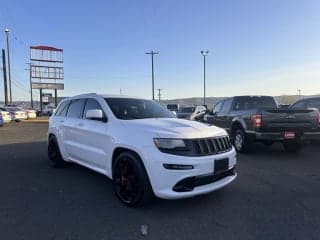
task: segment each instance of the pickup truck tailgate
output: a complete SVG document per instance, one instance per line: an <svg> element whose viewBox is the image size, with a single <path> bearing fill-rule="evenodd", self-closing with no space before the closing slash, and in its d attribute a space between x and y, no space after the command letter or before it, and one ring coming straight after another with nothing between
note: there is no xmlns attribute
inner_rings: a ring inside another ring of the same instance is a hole
<svg viewBox="0 0 320 240"><path fill-rule="evenodd" d="M295 110L297 109L273 109L271 110L262 110L261 115L262 113L262 126L260 131L297 131L312 130L319 129L318 124L319 118L318 114L319 114L317 110L309 109Z"/></svg>

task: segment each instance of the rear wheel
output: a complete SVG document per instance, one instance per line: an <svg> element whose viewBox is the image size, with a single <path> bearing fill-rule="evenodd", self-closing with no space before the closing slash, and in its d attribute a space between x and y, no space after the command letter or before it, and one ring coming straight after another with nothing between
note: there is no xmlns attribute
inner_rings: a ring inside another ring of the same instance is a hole
<svg viewBox="0 0 320 240"><path fill-rule="evenodd" d="M113 170L113 180L115 192L120 201L129 206L132 207L140 206L147 203L152 200L153 196L152 188L149 181L146 171L140 159L136 155L129 152L122 152L116 159L114 163Z"/></svg>
<svg viewBox="0 0 320 240"><path fill-rule="evenodd" d="M285 151L295 153L300 151L302 147L302 143L297 141L286 141L284 142L283 143L283 144Z"/></svg>
<svg viewBox="0 0 320 240"><path fill-rule="evenodd" d="M248 152L249 149L248 144L247 138L245 133L243 129L239 128L235 130L233 136L233 143L235 148L237 152L243 152L241 153Z"/></svg>
<svg viewBox="0 0 320 240"><path fill-rule="evenodd" d="M50 136L48 146L48 157L50 161L50 165L53 167L58 168L64 167L66 164L66 163L63 159L59 148L57 140L55 136Z"/></svg>

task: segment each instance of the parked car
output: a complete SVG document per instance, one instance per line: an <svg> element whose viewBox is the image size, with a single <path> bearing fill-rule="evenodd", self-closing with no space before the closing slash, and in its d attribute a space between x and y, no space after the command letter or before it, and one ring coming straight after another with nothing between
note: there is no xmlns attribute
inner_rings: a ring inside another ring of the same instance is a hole
<svg viewBox="0 0 320 240"><path fill-rule="evenodd" d="M315 108L319 110L320 110L320 97L314 97L312 98L303 99L296 101L298 102L293 103L290 107L292 109L302 109L311 108Z"/></svg>
<svg viewBox="0 0 320 240"><path fill-rule="evenodd" d="M62 167L68 162L74 162L94 170L107 176L113 180L115 192L120 201L130 206L136 206L142 204L151 199L153 195L161 198L170 199L184 198L211 192L227 185L236 178L235 166L236 162L236 153L229 139L227 132L220 128L197 122L178 119L169 111L154 101L122 96L105 96L94 94L85 94L61 100L56 112L49 118L48 141L48 155L53 167Z"/></svg>
<svg viewBox="0 0 320 240"><path fill-rule="evenodd" d="M10 113L11 117L12 120L15 121L26 120L27 118L27 113L25 111L18 107L5 107L6 111L8 111Z"/></svg>
<svg viewBox="0 0 320 240"><path fill-rule="evenodd" d="M47 107L46 105L42 111L42 115L51 116L54 112L56 108L56 107L51 105L47 105Z"/></svg>
<svg viewBox="0 0 320 240"><path fill-rule="evenodd" d="M11 115L10 112L6 111L7 110L3 107L0 107L0 114L2 117L4 123L8 123L12 121Z"/></svg>
<svg viewBox="0 0 320 240"><path fill-rule="evenodd" d="M4 121L1 114L0 115L0 126L1 128L4 124Z"/></svg>
<svg viewBox="0 0 320 240"><path fill-rule="evenodd" d="M180 118L190 120L194 120L200 115L205 113L207 109L206 107L201 105L196 105L198 106L184 107L180 108L180 109L177 113L177 117Z"/></svg>
<svg viewBox="0 0 320 240"><path fill-rule="evenodd" d="M27 118L29 119L33 119L37 117L37 110L30 108L29 108L25 109L25 110L27 114Z"/></svg>
<svg viewBox="0 0 320 240"><path fill-rule="evenodd" d="M239 96L225 99L217 103L214 107L212 113L205 116L204 118L206 122L226 129L229 133L237 151L242 152L246 152L250 144L255 141L263 142L267 145L271 145L275 142L281 142L286 151L293 152L299 151L303 140L320 138L320 118L319 111L312 109L282 109L278 108L276 102L273 97L265 96Z"/></svg>

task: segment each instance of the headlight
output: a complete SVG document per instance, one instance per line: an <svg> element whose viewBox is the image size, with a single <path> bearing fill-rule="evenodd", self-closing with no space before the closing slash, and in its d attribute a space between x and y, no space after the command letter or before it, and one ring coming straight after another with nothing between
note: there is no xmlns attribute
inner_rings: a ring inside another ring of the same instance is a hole
<svg viewBox="0 0 320 240"><path fill-rule="evenodd" d="M154 142L157 147L157 148L165 150L170 150L178 148L184 148L186 147L185 142L181 139L177 139L159 138L154 138Z"/></svg>

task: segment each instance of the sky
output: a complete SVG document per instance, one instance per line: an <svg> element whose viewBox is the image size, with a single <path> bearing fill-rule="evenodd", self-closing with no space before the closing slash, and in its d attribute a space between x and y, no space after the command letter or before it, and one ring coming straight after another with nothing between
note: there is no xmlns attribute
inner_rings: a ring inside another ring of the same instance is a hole
<svg viewBox="0 0 320 240"><path fill-rule="evenodd" d="M64 49L65 90L58 93L61 97L91 92L114 94L119 94L121 88L123 94L151 98L151 57L144 53L151 50L160 51L155 57L155 88L162 88L163 99L194 97L203 97L203 58L199 52L203 49L208 49L207 64L207 96L217 97L248 94L270 95L297 94L297 90L301 89L303 94L320 94L320 0L193 0L118 0L62 1L30 0L26 1L10 0L2 0L0 11L0 47L6 48L4 28L10 28L10 47L13 100L29 100L29 75L26 71L30 45L48 45ZM0 101L3 100L2 72L0 78Z"/></svg>

